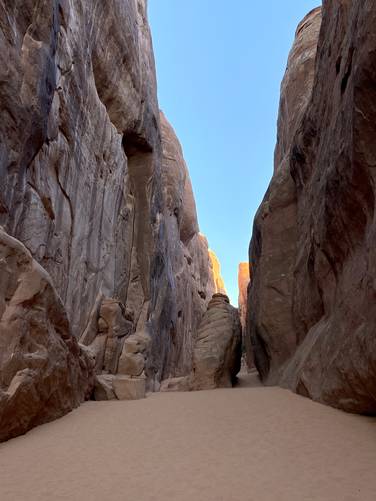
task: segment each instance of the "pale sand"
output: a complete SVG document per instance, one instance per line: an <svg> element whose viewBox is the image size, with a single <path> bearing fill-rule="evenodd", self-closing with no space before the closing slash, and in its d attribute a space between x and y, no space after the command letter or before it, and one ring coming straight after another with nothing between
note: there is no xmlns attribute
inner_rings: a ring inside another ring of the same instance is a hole
<svg viewBox="0 0 376 501"><path fill-rule="evenodd" d="M61 419L33 430L27 434L0 446L0 501L67 500L144 501L149 500L172 501L376 501L376 423L374 419L346 414L277 388L242 387L236 389L181 393L153 394L143 401L127 402L90 402Z"/></svg>

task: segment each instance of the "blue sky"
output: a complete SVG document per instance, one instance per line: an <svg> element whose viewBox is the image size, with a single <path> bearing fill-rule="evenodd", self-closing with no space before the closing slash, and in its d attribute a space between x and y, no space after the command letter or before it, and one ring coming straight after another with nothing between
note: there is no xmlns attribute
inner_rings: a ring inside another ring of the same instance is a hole
<svg viewBox="0 0 376 501"><path fill-rule="evenodd" d="M247 261L253 218L267 188L272 172L280 85L297 24L310 10L320 4L320 0L239 0L232 2L225 0L149 0L149 20L152 31L157 70L159 104L176 131L182 145L192 180L201 231L207 236L210 246L219 257L226 286L233 304L237 305L237 269L239 261Z"/></svg>

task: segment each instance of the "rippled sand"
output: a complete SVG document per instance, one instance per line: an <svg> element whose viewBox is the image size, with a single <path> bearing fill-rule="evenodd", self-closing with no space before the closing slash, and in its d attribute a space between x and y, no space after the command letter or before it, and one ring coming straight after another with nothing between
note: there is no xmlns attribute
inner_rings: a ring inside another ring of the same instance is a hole
<svg viewBox="0 0 376 501"><path fill-rule="evenodd" d="M376 501L376 420L347 414L312 402L282 389L259 387L254 376L244 376L239 388L199 392L153 394L143 401L127 402L90 402L61 419L33 430L26 435L0 445L0 501L64 501L140 501L153 500L194 501Z"/></svg>

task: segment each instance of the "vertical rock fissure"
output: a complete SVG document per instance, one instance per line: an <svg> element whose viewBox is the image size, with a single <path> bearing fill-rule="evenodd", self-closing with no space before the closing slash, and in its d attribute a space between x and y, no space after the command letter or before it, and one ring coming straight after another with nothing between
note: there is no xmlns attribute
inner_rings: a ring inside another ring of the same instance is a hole
<svg viewBox="0 0 376 501"><path fill-rule="evenodd" d="M131 266L128 286L126 303L129 308L133 310L135 326L137 325L144 303L150 299L150 285L149 281L150 273L150 251L153 237L152 232L150 208L150 186L152 181L153 171L153 156L152 147L140 136L132 132L124 135L123 142L124 149L128 162L128 169L131 193L134 198L132 241L131 256Z"/></svg>

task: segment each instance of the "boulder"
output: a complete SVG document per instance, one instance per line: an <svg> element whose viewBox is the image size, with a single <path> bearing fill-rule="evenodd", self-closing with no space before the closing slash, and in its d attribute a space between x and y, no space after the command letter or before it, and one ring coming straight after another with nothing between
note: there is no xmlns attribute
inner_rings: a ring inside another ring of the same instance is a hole
<svg viewBox="0 0 376 501"><path fill-rule="evenodd" d="M241 350L242 342L240 321L237 309L230 305L228 297L222 294L214 294L198 330L193 356L192 389L197 390L225 387L231 387L235 381L241 365Z"/></svg>
<svg viewBox="0 0 376 501"><path fill-rule="evenodd" d="M187 375L189 376L185 376L173 378L168 378L162 381L160 389L161 392L187 391L190 391L192 387L191 375Z"/></svg>
<svg viewBox="0 0 376 501"><path fill-rule="evenodd" d="M114 376L112 375L100 374L102 375L96 375L95 380L95 384L93 396L95 401L101 401L116 400L117 398L114 392L113 387L113 380Z"/></svg>
<svg viewBox="0 0 376 501"><path fill-rule="evenodd" d="M113 389L118 400L137 400L145 398L146 394L146 378L143 376L139 377L115 376L112 381Z"/></svg>
<svg viewBox="0 0 376 501"><path fill-rule="evenodd" d="M61 300L54 287L50 276L32 257L30 253L22 243L10 236L0 228L0 441L9 439L25 432L37 425L50 421L67 413L89 397L94 385L94 362L85 348L80 346L71 333L69 321Z"/></svg>
<svg viewBox="0 0 376 501"><path fill-rule="evenodd" d="M145 368L145 360L144 356L140 353L123 353L119 361L118 373L120 374L132 376L140 376Z"/></svg>
<svg viewBox="0 0 376 501"><path fill-rule="evenodd" d="M124 343L123 352L125 353L132 354L143 353L147 352L150 348L151 340L150 336L144 332L138 332L132 335L131 335L125 339Z"/></svg>

